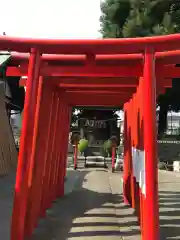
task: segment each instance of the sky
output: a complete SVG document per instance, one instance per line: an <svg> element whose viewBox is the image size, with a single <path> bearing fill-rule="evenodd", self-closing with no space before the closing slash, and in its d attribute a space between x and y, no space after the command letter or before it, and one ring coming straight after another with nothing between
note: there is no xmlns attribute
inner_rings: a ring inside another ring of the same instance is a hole
<svg viewBox="0 0 180 240"><path fill-rule="evenodd" d="M13 36L29 37L42 38L66 38L64 39L80 38L84 39L89 38L99 38L100 36L99 30L100 26L99 22L99 18L101 14L100 7L100 0L32 0L0 0L1 11L0 18L0 34L6 31L6 35Z"/></svg>
<svg viewBox="0 0 180 240"><path fill-rule="evenodd" d="M0 35L4 32L9 36L37 38L49 38L80 39L87 39L100 38L100 32L99 34L100 25L99 20L101 13L100 8L100 4L101 0L42 0L44 1L36 0L0 0L1 11L0 18Z"/></svg>

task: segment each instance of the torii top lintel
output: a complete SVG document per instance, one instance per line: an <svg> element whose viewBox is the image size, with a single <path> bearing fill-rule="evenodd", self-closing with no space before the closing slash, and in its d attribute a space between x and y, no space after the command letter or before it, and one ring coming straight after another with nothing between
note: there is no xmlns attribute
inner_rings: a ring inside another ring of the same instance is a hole
<svg viewBox="0 0 180 240"><path fill-rule="evenodd" d="M20 52L29 53L32 47L39 49L41 53L52 54L89 54L87 53L94 54L119 54L126 53L124 54L133 53L142 53L147 46L152 46L155 52L167 51L176 50L180 49L180 44L179 46L180 38L180 34L174 34L170 35L160 36L155 37L133 38L111 39L89 39L91 40L83 39L68 40L66 39L41 39L25 38L21 38L5 36L0 36L0 49L3 50L15 51Z"/></svg>

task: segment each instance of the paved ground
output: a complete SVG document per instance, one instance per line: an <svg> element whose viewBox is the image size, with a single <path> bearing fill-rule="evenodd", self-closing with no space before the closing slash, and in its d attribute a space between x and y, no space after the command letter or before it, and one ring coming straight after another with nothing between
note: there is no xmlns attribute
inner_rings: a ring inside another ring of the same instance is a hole
<svg viewBox="0 0 180 240"><path fill-rule="evenodd" d="M111 239L140 240L139 229L137 225L136 218L132 216L131 210L124 206L122 199L122 192L119 173L111 174L107 169L89 168L87 169L74 171L69 169L66 184L66 195L55 203L52 209L48 210L48 214L46 219L41 221L37 230L36 230L32 240L37 240L41 239L46 240L64 240L68 239L77 240L79 239L84 240L92 239L96 240ZM161 225L162 239L180 239L180 174L171 173L171 172L166 173L161 171L159 175L159 186ZM12 196L14 180L14 176L13 175L9 177L0 179L0 239L5 240L9 240L9 230L12 206Z"/></svg>
<svg viewBox="0 0 180 240"><path fill-rule="evenodd" d="M14 184L15 174L11 174L10 176L6 177L0 178L0 239L5 240L9 240L10 238L10 226L12 210L13 196L13 190Z"/></svg>
<svg viewBox="0 0 180 240"><path fill-rule="evenodd" d="M169 172L161 171L159 175L159 195L160 215L161 231L162 235L162 239L176 239L180 240L180 173Z"/></svg>
<svg viewBox="0 0 180 240"><path fill-rule="evenodd" d="M119 174L114 174L108 173L108 170L98 169L89 169L87 170L81 170L74 173L76 181L74 184L70 183L69 192L66 196L54 204L54 208L49 211L48 220L41 222L40 226L34 235L33 240L43 239L46 240L54 239L52 240L78 239L85 240L92 239L123 239L122 237L128 236L128 239L136 239L136 235L139 233L136 221L136 218L131 215L131 211L124 206L120 193L120 179ZM69 175L71 175L71 171L69 171ZM119 181L119 184L114 183ZM116 177L117 181L114 181Z"/></svg>

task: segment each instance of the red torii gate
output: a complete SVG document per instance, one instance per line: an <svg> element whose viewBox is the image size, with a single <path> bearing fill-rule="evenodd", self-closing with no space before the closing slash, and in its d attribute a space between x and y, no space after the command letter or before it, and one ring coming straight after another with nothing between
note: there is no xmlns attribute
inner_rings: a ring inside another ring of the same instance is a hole
<svg viewBox="0 0 180 240"><path fill-rule="evenodd" d="M64 194L64 179L66 168L68 137L71 109L72 105L91 106L119 106L124 105L125 117L124 129L125 133L125 139L124 154L125 158L124 181L124 200L135 209L139 218L143 240L159 240L159 234L157 158L156 137L156 96L164 91L164 88L171 87L171 78L180 76L179 70L173 65L179 62L180 55L179 46L180 34L166 36L128 39L84 40L49 40L12 38L4 36L0 38L0 49L19 52L30 53L30 57L26 54L14 54L11 63L7 70L7 76L28 76L27 81L22 80L22 84L26 84L27 89L24 110L24 115L18 164L14 200L11 234L11 240L23 240L27 237L32 235L33 229L37 226L39 218L45 216L46 209L50 207L53 200ZM60 55L41 55L48 54L62 54Z"/></svg>

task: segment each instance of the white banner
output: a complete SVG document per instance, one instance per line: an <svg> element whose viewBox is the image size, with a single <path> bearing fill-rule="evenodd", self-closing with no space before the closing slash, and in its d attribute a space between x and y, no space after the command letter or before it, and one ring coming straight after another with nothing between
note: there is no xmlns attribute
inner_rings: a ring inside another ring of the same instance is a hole
<svg viewBox="0 0 180 240"><path fill-rule="evenodd" d="M140 189L141 187L141 192L145 195L146 195L146 191L145 176L145 151L140 150L135 148L132 148L132 156L133 170L133 174L136 179L136 180L139 184Z"/></svg>

